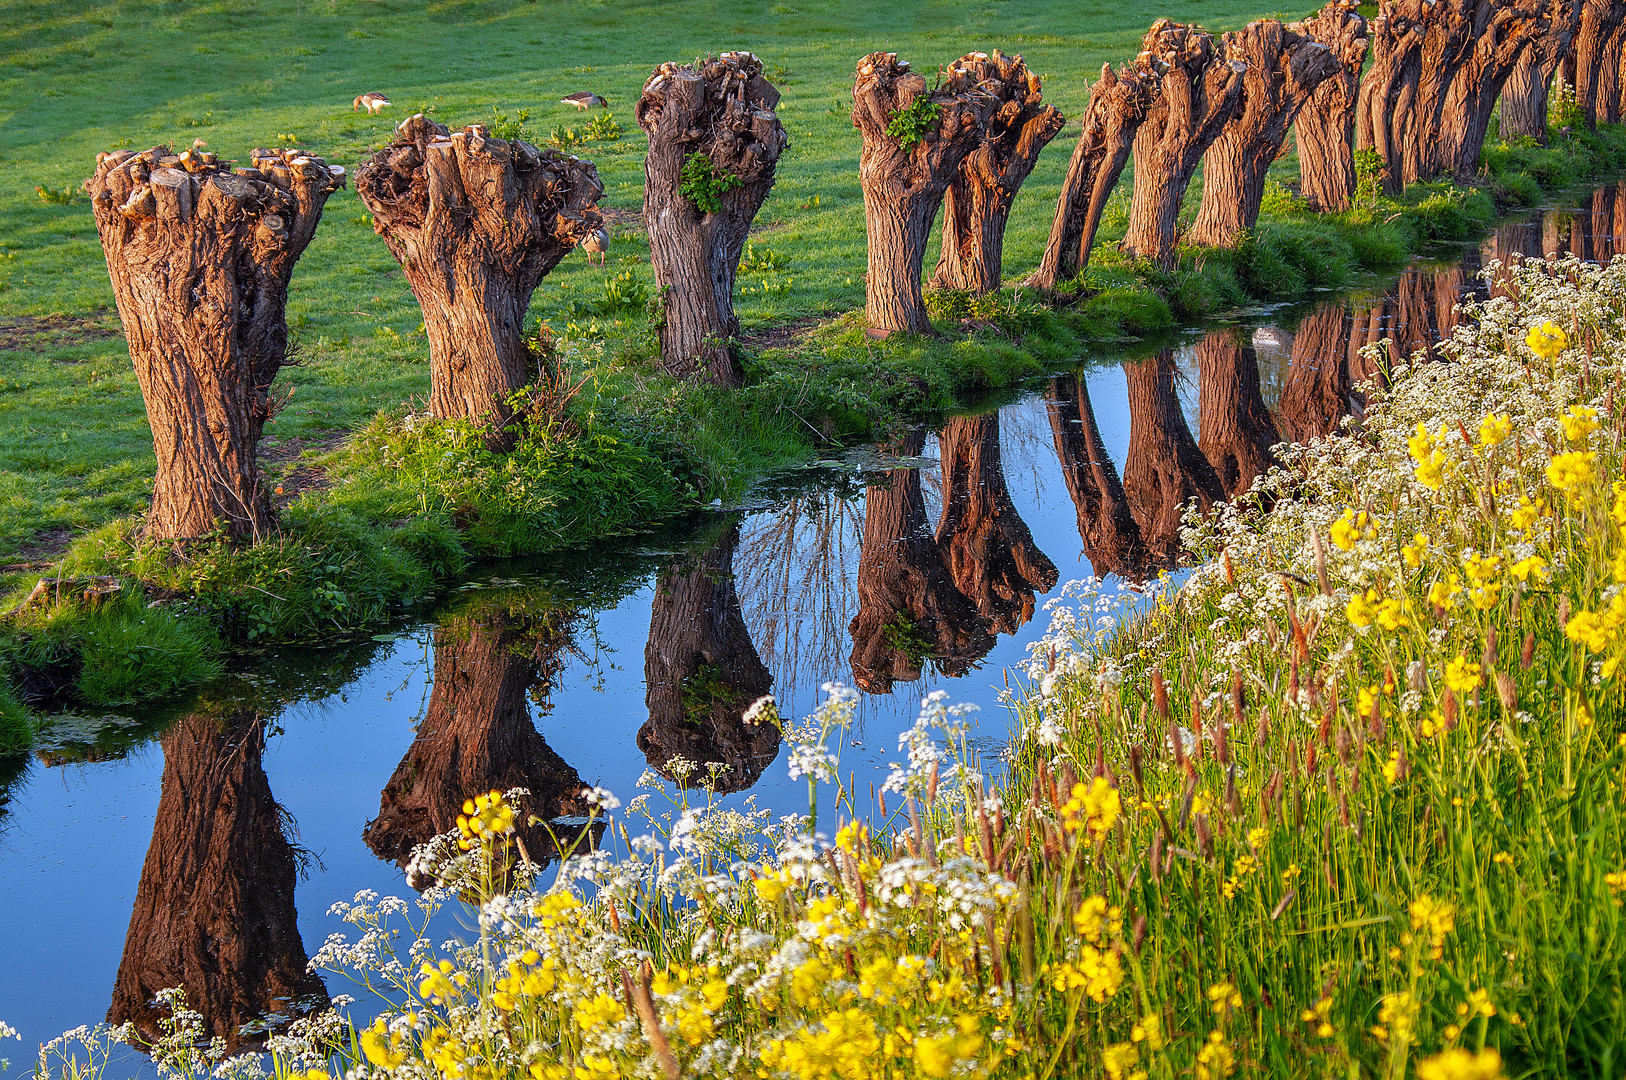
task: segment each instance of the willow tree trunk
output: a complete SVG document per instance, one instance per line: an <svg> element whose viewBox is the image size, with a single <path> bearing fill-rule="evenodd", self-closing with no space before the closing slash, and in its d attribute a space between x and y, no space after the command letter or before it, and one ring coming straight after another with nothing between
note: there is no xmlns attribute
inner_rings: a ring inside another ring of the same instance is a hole
<svg viewBox="0 0 1626 1080"><path fill-rule="evenodd" d="M363 829L363 840L376 855L406 867L415 848L440 834L455 831L465 801L479 793L525 788L529 793L516 814L517 834L531 859L541 864L559 856L555 836L563 840L571 831L548 826L554 819L585 814L584 785L577 772L550 748L531 720L529 700L547 701L568 647L573 613L558 611L536 614L500 601L479 600L443 620L435 630L433 683L426 713L407 752L382 790L378 815ZM432 882L419 880L410 883L421 888Z"/></svg>
<svg viewBox="0 0 1626 1080"><path fill-rule="evenodd" d="M1415 120L1414 111L1420 73L1424 19L1427 8L1424 0L1382 0L1375 20L1371 24L1371 65L1360 80L1356 119L1356 148L1373 150L1383 162L1382 189L1387 196L1397 196L1403 191L1402 144L1415 134L1408 130Z"/></svg>
<svg viewBox="0 0 1626 1080"><path fill-rule="evenodd" d="M888 693L896 680L913 681L920 678L926 659L945 675L960 676L991 649L995 640L973 603L955 585L928 525L918 468L894 469L885 482L868 487L865 497L864 526L856 583L860 608L848 627L854 643L850 660L856 685L871 693ZM925 436L918 428L888 448L906 457L920 454Z"/></svg>
<svg viewBox="0 0 1626 1080"><path fill-rule="evenodd" d="M1354 123L1362 68L1368 51L1368 31L1365 19L1358 14L1359 0L1330 0L1319 12L1299 25L1300 31L1328 47L1340 63L1338 71L1315 88L1301 109L1295 125L1301 192L1311 210L1318 212L1342 211L1351 205L1357 182L1353 158Z"/></svg>
<svg viewBox="0 0 1626 1080"><path fill-rule="evenodd" d="M1039 77L1027 69L1020 56L1006 57L996 48L991 57L974 52L956 62L978 80L980 90L993 96L997 106L988 122L982 144L963 160L944 200L941 254L932 281L933 287L965 290L979 294L997 291L1002 281L1003 240L1012 203L1043 149L1059 132L1065 120L1058 109L1043 102Z"/></svg>
<svg viewBox="0 0 1626 1080"><path fill-rule="evenodd" d="M1039 268L1027 279L1027 285L1051 290L1085 270L1104 208L1125 167L1136 134L1157 92L1157 82L1146 73L1129 66L1116 73L1108 63L1091 91L1077 142L1065 176L1050 234Z"/></svg>
<svg viewBox="0 0 1626 1080"><path fill-rule="evenodd" d="M981 146L995 99L979 90L971 73L958 63L949 69L937 89L928 91L926 81L893 53L875 52L857 63L851 119L863 138L859 177L865 204L868 256L866 283L866 319L871 335L880 336L899 331L929 335L933 329L922 297L921 274L933 220L963 161ZM895 119L906 130L897 135L887 133Z"/></svg>
<svg viewBox="0 0 1626 1080"><path fill-rule="evenodd" d="M1562 19L1571 0L1502 0L1498 4L1482 0L1473 7L1473 44L1470 54L1458 70L1447 92L1437 146L1441 166L1460 180L1471 180L1477 171L1480 154L1495 107L1507 81L1521 58L1546 36L1555 19Z"/></svg>
<svg viewBox="0 0 1626 1080"><path fill-rule="evenodd" d="M741 327L731 304L738 266L751 224L774 184L776 165L789 140L774 110L781 95L762 75L762 62L750 52L729 52L688 65L663 63L646 83L634 115L650 139L645 164L644 212L656 281L665 302L660 337L662 368L681 379L703 370L713 382L730 387L743 385L743 371L733 345Z"/></svg>
<svg viewBox="0 0 1626 1080"><path fill-rule="evenodd" d="M1271 449L1281 441L1280 433L1261 396L1258 358L1251 344L1245 343L1239 330L1227 328L1210 332L1195 347L1199 373L1199 448L1212 466L1225 494L1233 500L1250 490L1255 480L1279 462Z"/></svg>
<svg viewBox="0 0 1626 1080"><path fill-rule="evenodd" d="M165 1015L152 1001L159 991L178 986L185 990L187 1007L201 1013L206 1033L224 1040L229 1051L264 1039L266 1029L245 1037L243 1025L271 1018L270 1028L328 1003L323 980L307 969L308 959L298 928L295 887L299 869L295 851L283 830L283 812L272 795L262 762L265 732L261 716L250 709L221 716L196 714L177 721L162 737L164 766L152 840L141 874L107 1019L113 1025L130 1022L149 1039L159 1039Z"/></svg>
<svg viewBox="0 0 1626 1080"><path fill-rule="evenodd" d="M1352 319L1343 302L1332 302L1318 306L1301 321L1295 333L1286 376L1277 407L1282 435L1289 441L1305 445L1336 432L1346 416L1362 414L1365 400L1354 390L1350 367Z"/></svg>
<svg viewBox="0 0 1626 1080"><path fill-rule="evenodd" d="M1124 364L1130 419L1130 436L1122 482L1130 507L1155 566L1176 566L1180 555L1180 524L1185 505L1193 499L1204 514L1226 497L1215 471L1190 434L1174 385L1175 371L1172 351L1166 350L1146 360Z"/></svg>
<svg viewBox="0 0 1626 1080"><path fill-rule="evenodd" d="M1589 126L1594 126L1600 119L1600 103L1607 112L1608 89L1614 85L1617 75L1609 62L1619 60L1618 39L1622 28L1626 23L1626 0L1584 0L1572 48L1573 82L1578 106L1584 114Z"/></svg>
<svg viewBox="0 0 1626 1080"><path fill-rule="evenodd" d="M1034 543L1030 530L1018 514L1007 487L1001 462L998 412L949 420L939 436L942 474L942 508L935 536L950 575L961 593L969 597L995 633L1013 634L1033 617L1037 592L1047 592L1058 580L1057 568Z"/></svg>
<svg viewBox="0 0 1626 1080"><path fill-rule="evenodd" d="M532 295L545 275L603 220L594 205L604 191L593 164L521 141L493 139L481 124L455 132L418 114L398 126L394 140L361 165L355 177L357 192L373 216L373 226L395 256L422 309L431 362L430 412L435 418L468 421L484 428L487 445L500 450L513 446L514 395L533 381L532 360L524 339L524 319Z"/></svg>
<svg viewBox="0 0 1626 1080"><path fill-rule="evenodd" d="M1456 117L1447 116L1446 106L1449 90L1474 52L1479 14L1493 8L1500 0L1437 0L1425 8L1420 65L1415 101L1404 129L1408 137L1402 141L1401 170L1404 185L1435 178L1451 167L1442 142Z"/></svg>
<svg viewBox="0 0 1626 1080"><path fill-rule="evenodd" d="M770 722L746 723L745 715L753 703L771 690L772 679L748 634L735 582L732 560L740 538L737 520L713 544L696 556L676 560L663 573L657 586L644 662L648 719L637 734L637 744L652 768L683 786L704 788L715 793L737 792L753 785L777 755L781 739L779 728ZM679 760L694 768L675 766Z"/></svg>
<svg viewBox="0 0 1626 1080"><path fill-rule="evenodd" d="M1097 578L1115 574L1132 581L1143 581L1151 575L1150 560L1117 471L1103 444L1084 379L1071 375L1052 377L1049 388L1049 415L1056 451L1066 486L1074 506L1081 543Z"/></svg>
<svg viewBox="0 0 1626 1080"><path fill-rule="evenodd" d="M286 298L294 265L313 236L327 197L344 183L344 170L300 153L256 151L253 167L233 171L210 155L157 147L138 153L123 150L98 156L96 172L86 183L134 368L142 391L158 464L147 520L148 535L160 540L193 540L221 529L233 539L258 539L274 529L274 516L256 460L257 442L276 407L269 387L287 358Z"/></svg>
<svg viewBox="0 0 1626 1080"><path fill-rule="evenodd" d="M1318 86L1341 72L1341 62L1329 47L1268 18L1223 35L1222 43L1225 57L1246 63L1240 106L1204 156L1203 187L1200 209L1187 238L1190 243L1231 248L1258 220L1268 169L1280 154L1298 113Z"/></svg>
<svg viewBox="0 0 1626 1080"><path fill-rule="evenodd" d="M1158 20L1143 40L1143 51L1135 63L1158 83L1160 92L1137 133L1133 144L1134 182L1130 218L1122 248L1132 257L1148 259L1168 270L1175 265L1178 213L1196 166L1238 109L1243 87L1243 63L1225 56L1209 34L1195 27Z"/></svg>
<svg viewBox="0 0 1626 1080"><path fill-rule="evenodd" d="M1550 87L1563 58L1571 53L1584 5L1584 0L1552 0L1546 28L1518 58L1503 87L1500 105L1500 134L1505 139L1532 138L1544 146L1548 139L1547 117Z"/></svg>

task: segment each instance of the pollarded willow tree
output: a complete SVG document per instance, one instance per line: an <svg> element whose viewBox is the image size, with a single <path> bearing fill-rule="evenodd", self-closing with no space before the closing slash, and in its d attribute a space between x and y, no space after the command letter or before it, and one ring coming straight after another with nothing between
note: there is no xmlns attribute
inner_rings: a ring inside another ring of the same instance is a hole
<svg viewBox="0 0 1626 1080"><path fill-rule="evenodd" d="M1136 65L1152 73L1160 92L1136 134L1133 146L1134 187L1128 227L1123 244L1126 253L1171 269L1175 259L1177 215L1195 169L1236 111L1243 91L1245 62L1228 56L1207 32L1195 27L1164 20L1156 21L1144 39Z"/></svg>
<svg viewBox="0 0 1626 1080"><path fill-rule="evenodd" d="M1427 8L1426 0L1383 0L1371 25L1371 65L1359 83L1356 119L1356 149L1372 149L1383 162L1382 186L1386 195L1397 196L1404 188L1401 145L1407 137L1402 120L1412 118L1417 90L1424 33L1422 22Z"/></svg>
<svg viewBox="0 0 1626 1080"><path fill-rule="evenodd" d="M1246 64L1240 106L1204 155L1204 182L1200 208L1187 239L1196 244L1230 247L1256 224L1262 202L1267 171L1279 154L1298 113L1318 86L1341 71L1340 59L1324 44L1273 19L1254 21L1243 29L1226 33L1222 39L1225 57Z"/></svg>
<svg viewBox="0 0 1626 1080"><path fill-rule="evenodd" d="M235 539L258 539L274 529L275 519L256 459L257 444L277 405L270 386L287 358L286 298L293 267L313 236L327 197L344 184L344 170L302 153L255 151L252 167L233 170L210 154L156 147L136 154L126 150L99 155L95 175L86 182L135 371L143 394L158 463L146 530L152 538L169 541L199 538L220 529Z"/></svg>
<svg viewBox="0 0 1626 1080"><path fill-rule="evenodd" d="M1115 574L1131 581L1142 581L1151 575L1150 560L1116 468L1107 451L1093 409L1086 381L1075 374L1052 377L1048 394L1048 410L1056 452L1066 486L1075 507L1078 530L1084 551L1097 578Z"/></svg>
<svg viewBox="0 0 1626 1080"><path fill-rule="evenodd" d="M1459 67L1445 95L1434 144L1436 172L1449 172L1459 179L1471 179L1476 172L1481 151L1497 102L1520 60L1547 37L1556 24L1560 26L1569 18L1573 0L1481 0L1470 7L1472 48Z"/></svg>
<svg viewBox="0 0 1626 1080"><path fill-rule="evenodd" d="M1589 125L1618 119L1620 114L1622 45L1626 35L1626 0L1584 0L1573 43L1574 81L1577 104L1583 110Z"/></svg>
<svg viewBox="0 0 1626 1080"><path fill-rule="evenodd" d="M933 287L965 290L980 294L998 290L1002 279L1003 241L1012 203L1043 149L1060 132L1065 120L1059 109L1043 101L1039 76L1028 70L1020 56L1008 57L996 49L992 54L971 53L956 62L978 80L978 88L996 98L997 106L989 119L983 141L962 163L947 191L944 202L941 252L932 281Z"/></svg>
<svg viewBox="0 0 1626 1080"><path fill-rule="evenodd" d="M762 75L762 61L749 52L730 52L689 65L663 63L646 82L634 116L650 138L645 165L644 212L656 280L665 298L660 338L662 365L669 373L683 378L702 370L719 385L740 386L744 373L731 343L741 329L731 303L738 266L752 221L772 188L777 163L789 140L775 112L780 94Z"/></svg>
<svg viewBox="0 0 1626 1080"><path fill-rule="evenodd" d="M1547 123L1550 87L1561 63L1571 52L1584 6L1584 0L1552 0L1546 30L1537 36L1516 62L1501 92L1499 131L1504 138L1529 137L1544 145L1548 139Z"/></svg>
<svg viewBox="0 0 1626 1080"><path fill-rule="evenodd" d="M1339 70L1315 88L1301 109L1295 125L1302 194L1312 211L1333 213L1350 207L1357 183L1353 157L1354 123L1361 71L1369 48L1366 20L1358 14L1359 0L1331 0L1315 15L1299 24L1300 31L1328 47L1339 61Z"/></svg>
<svg viewBox="0 0 1626 1080"><path fill-rule="evenodd" d="M485 428L487 445L500 450L514 445L512 397L533 380L532 360L524 338L524 319L531 297L545 275L588 234L603 224L595 204L604 191L594 164L520 141L495 139L479 124L457 132L417 114L399 125L394 140L361 165L355 177L356 189L372 215L374 227L398 261L422 309L431 362L430 412L435 418L470 421Z"/></svg>
<svg viewBox="0 0 1626 1080"><path fill-rule="evenodd" d="M1158 92L1158 79L1130 65L1114 71L1110 64L1104 64L1100 78L1092 87L1076 145L1063 183L1049 238L1038 269L1026 280L1028 285L1052 290L1061 282L1076 277L1088 265L1089 255L1104 208L1127 163L1134 139Z"/></svg>
<svg viewBox="0 0 1626 1080"><path fill-rule="evenodd" d="M882 336L893 332L930 333L933 329L922 297L921 272L934 218L963 161L981 146L996 99L978 88L978 77L960 61L949 68L937 88L928 90L927 81L894 53L876 52L864 57L857 65L851 118L863 138L859 176L865 204L868 257L866 284L866 319L871 335Z"/></svg>

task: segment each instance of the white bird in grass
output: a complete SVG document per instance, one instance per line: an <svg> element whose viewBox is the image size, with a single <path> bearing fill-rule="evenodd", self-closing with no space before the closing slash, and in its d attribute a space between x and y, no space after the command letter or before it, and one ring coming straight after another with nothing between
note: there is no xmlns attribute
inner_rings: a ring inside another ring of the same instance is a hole
<svg viewBox="0 0 1626 1080"><path fill-rule="evenodd" d="M609 235L607 230L603 225L584 235L580 243L582 250L587 253L590 263L594 254L599 256L598 262L601 266L605 263L607 250L609 245Z"/></svg>
<svg viewBox="0 0 1626 1080"><path fill-rule="evenodd" d="M595 93L587 91L580 91L568 95L560 99L560 103L570 105L582 111L586 111L594 106L608 108L608 103L605 98Z"/></svg>
<svg viewBox="0 0 1626 1080"><path fill-rule="evenodd" d="M383 108L393 104L383 94L376 92L367 92L355 97L352 112L364 108L372 115L376 115Z"/></svg>

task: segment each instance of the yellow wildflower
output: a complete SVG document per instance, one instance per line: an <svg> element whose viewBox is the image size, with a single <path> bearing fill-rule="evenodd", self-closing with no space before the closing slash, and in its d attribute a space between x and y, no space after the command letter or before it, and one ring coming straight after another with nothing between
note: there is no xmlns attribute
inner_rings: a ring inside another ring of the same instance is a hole
<svg viewBox="0 0 1626 1080"><path fill-rule="evenodd" d="M1155 1052L1162 1050L1165 1044L1161 1015L1155 1012L1146 1014L1140 1021L1131 1028L1131 1040L1136 1043L1145 1042L1150 1050Z"/></svg>
<svg viewBox="0 0 1626 1080"><path fill-rule="evenodd" d="M1365 512L1347 508L1342 516L1331 526L1330 537L1333 544L1343 551L1350 551L1360 539L1369 537L1375 533L1376 523Z"/></svg>
<svg viewBox="0 0 1626 1080"><path fill-rule="evenodd" d="M1104 896L1096 895L1085 899L1073 917L1074 930L1093 945L1102 946L1104 936L1120 933L1122 924L1121 908L1110 906Z"/></svg>
<svg viewBox="0 0 1626 1080"><path fill-rule="evenodd" d="M1467 694L1479 688L1482 682L1481 665L1467 660L1460 655L1447 663L1445 669L1445 680L1449 689L1458 694Z"/></svg>
<svg viewBox="0 0 1626 1080"><path fill-rule="evenodd" d="M1525 340L1527 345L1537 356L1550 360L1556 357L1568 347L1568 337L1564 330L1556 323L1550 320L1529 329Z"/></svg>
<svg viewBox="0 0 1626 1080"><path fill-rule="evenodd" d="M1434 959L1441 959L1445 937L1453 931L1456 911L1455 906L1445 901L1436 899L1426 894L1422 894L1412 902L1409 909L1411 926L1414 931L1427 931L1430 941L1430 956Z"/></svg>
<svg viewBox="0 0 1626 1080"><path fill-rule="evenodd" d="M1508 569L1510 575L1521 582L1527 582L1533 580L1538 583L1546 580L1548 576L1549 562L1539 555L1531 555L1510 565Z"/></svg>
<svg viewBox="0 0 1626 1080"><path fill-rule="evenodd" d="M1242 1005L1242 999L1240 994L1232 984L1226 983L1218 983L1209 987L1207 994L1213 1013L1222 1019L1226 1018L1232 1010Z"/></svg>
<svg viewBox="0 0 1626 1080"><path fill-rule="evenodd" d="M1511 418L1506 414L1490 414L1481 419L1478 431L1480 446L1488 448L1496 445L1508 438L1512 430Z"/></svg>
<svg viewBox="0 0 1626 1080"><path fill-rule="evenodd" d="M1378 595L1375 590L1369 590L1363 594L1358 592L1353 595L1346 606L1346 616L1350 624L1357 629L1363 629L1371 625L1377 615L1377 607Z"/></svg>
<svg viewBox="0 0 1626 1080"><path fill-rule="evenodd" d="M1609 887L1615 903L1619 906L1626 902L1626 870L1611 872L1604 874L1604 881Z"/></svg>
<svg viewBox="0 0 1626 1080"><path fill-rule="evenodd" d="M1591 652L1601 652L1608 646L1615 634L1615 627L1611 626L1604 616L1594 612L1582 611L1573 615L1565 626L1566 637L1584 645Z"/></svg>
<svg viewBox="0 0 1626 1080"><path fill-rule="evenodd" d="M1070 832L1086 826L1092 834L1099 836L1110 830L1121 813L1122 805L1118 790L1103 777L1095 777L1087 788L1083 783L1074 784L1069 801L1061 809L1065 828Z"/></svg>
<svg viewBox="0 0 1626 1080"><path fill-rule="evenodd" d="M487 839L497 839L514 832L514 812L501 792L494 790L465 801L462 814L455 819L460 833L459 847L467 851L475 844Z"/></svg>
<svg viewBox="0 0 1626 1080"><path fill-rule="evenodd" d="M1500 1080L1504 1075L1499 1053L1494 1048L1486 1048L1475 1052L1460 1048L1450 1048L1434 1056L1419 1061L1417 1067L1417 1080Z"/></svg>
<svg viewBox="0 0 1626 1080"><path fill-rule="evenodd" d="M578 1002L575 1007L574 1016L577 1024L582 1030L587 1031L611 1026L625 1017L625 1008L618 999L601 991L594 998Z"/></svg>
<svg viewBox="0 0 1626 1080"><path fill-rule="evenodd" d="M1102 1051L1102 1063L1109 1080L1133 1080L1137 1077L1145 1077L1144 1071L1134 1070L1140 1056L1138 1050L1133 1042L1121 1042L1105 1046Z"/></svg>
<svg viewBox="0 0 1626 1080"><path fill-rule="evenodd" d="M1304 1023L1316 1025L1315 1032L1318 1037L1324 1039L1331 1038L1334 1033L1334 1029L1330 1022L1330 1011L1334 1001L1329 997L1324 995L1317 1000L1313 1007L1302 1011L1301 1019Z"/></svg>
<svg viewBox="0 0 1626 1080"><path fill-rule="evenodd" d="M363 1030L360 1036L360 1043L364 1054L368 1061L378 1068L388 1071L400 1067L407 1059L408 1055L407 1051L388 1030L386 1020L380 1016L371 1026Z"/></svg>
<svg viewBox="0 0 1626 1080"><path fill-rule="evenodd" d="M1561 419L1561 425L1566 442L1581 442L1599 427L1597 409L1583 404L1577 404L1571 406Z"/></svg>
<svg viewBox="0 0 1626 1080"><path fill-rule="evenodd" d="M1381 1001L1378 1022L1370 1031L1375 1037L1408 1045L1413 1041L1418 1005L1409 992L1402 991L1386 995Z"/></svg>
<svg viewBox="0 0 1626 1080"><path fill-rule="evenodd" d="M1441 610L1449 610L1453 608L1455 603L1455 597L1462 591L1459 576L1454 572L1450 572L1443 578L1434 582L1429 591L1427 599L1432 606Z"/></svg>
<svg viewBox="0 0 1626 1080"><path fill-rule="evenodd" d="M1232 1074L1235 1067L1234 1056L1227 1043L1223 1031L1216 1029L1210 1032L1207 1040L1198 1053L1194 1073L1196 1080L1222 1080Z"/></svg>
<svg viewBox="0 0 1626 1080"><path fill-rule="evenodd" d="M1430 539L1425 533L1415 533L1412 543L1403 546L1401 550L1404 561L1408 566L1420 567L1429 549Z"/></svg>
<svg viewBox="0 0 1626 1080"><path fill-rule="evenodd" d="M1555 488L1566 493L1572 492L1590 483L1594 477L1594 464L1596 457L1596 451L1573 451L1554 456L1546 469L1546 475Z"/></svg>

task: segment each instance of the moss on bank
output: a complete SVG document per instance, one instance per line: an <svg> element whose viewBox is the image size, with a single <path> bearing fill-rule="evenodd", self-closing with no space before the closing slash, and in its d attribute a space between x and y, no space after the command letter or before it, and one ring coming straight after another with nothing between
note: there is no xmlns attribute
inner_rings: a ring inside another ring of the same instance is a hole
<svg viewBox="0 0 1626 1080"><path fill-rule="evenodd" d="M1398 200L1377 199L1339 215L1315 215L1284 187L1273 185L1261 223L1235 250L1184 249L1173 272L1127 260L1103 242L1071 295L1047 304L1019 285L987 297L938 292L928 301L940 336L866 339L857 311L832 318L771 345L742 343L748 385L738 392L677 382L655 371L648 315L636 305L606 303L588 328L577 327L559 357L562 393L535 408L514 453L492 454L472 427L386 410L319 464L328 481L284 508L280 535L246 549L213 539L180 551L144 542L133 518L105 526L77 542L61 565L62 576L106 574L122 579L124 600L100 607L70 598L8 615L0 623L0 680L50 704L118 705L168 697L215 676L222 657L237 643L327 641L377 628L479 559L561 550L644 530L713 501L734 498L752 481L828 447L883 437L900 425L949 412L979 393L1020 383L1104 346L1151 342L1178 325L1251 303L1288 301L1352 286L1365 274L1394 270L1430 242L1477 238L1498 212L1626 163L1626 127L1555 138L1553 147L1487 145L1484 185L1418 184ZM1121 205L1102 230L1108 242L1122 227ZM13 609L34 579L13 577Z"/></svg>

